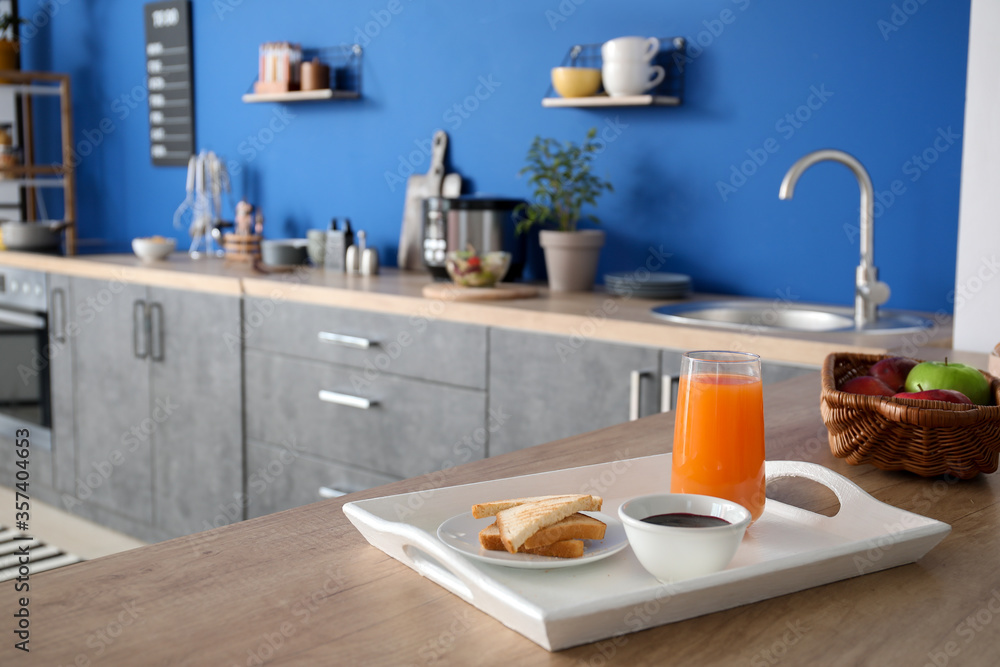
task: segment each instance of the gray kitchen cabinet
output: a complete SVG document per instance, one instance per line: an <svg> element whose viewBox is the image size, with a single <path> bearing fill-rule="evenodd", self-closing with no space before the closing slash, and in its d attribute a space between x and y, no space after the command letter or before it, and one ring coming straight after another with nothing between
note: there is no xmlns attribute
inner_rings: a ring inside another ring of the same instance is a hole
<svg viewBox="0 0 1000 667"><path fill-rule="evenodd" d="M48 356L50 379L52 454L54 465L53 486L58 492L72 494L76 485L76 461L75 416L73 392L74 388L74 348L67 329L67 317L69 305L73 302L71 280L66 275L48 274L49 300L49 334L50 352Z"/></svg>
<svg viewBox="0 0 1000 667"><path fill-rule="evenodd" d="M325 487L339 493L348 493L397 481L397 477L385 475L349 465L335 463L287 446L271 446L248 439L247 446L247 518L253 518L307 504L320 500L319 489Z"/></svg>
<svg viewBox="0 0 1000 667"><path fill-rule="evenodd" d="M136 330L146 293L145 287L92 279L72 278L72 306L67 314L67 326L76 331L73 342L76 363L73 392L76 435L76 497L86 504L95 504L145 524L153 524L152 443L148 437L140 437L132 433L148 417L151 398L147 360L139 356L143 342L142 332Z"/></svg>
<svg viewBox="0 0 1000 667"><path fill-rule="evenodd" d="M239 335L241 301L233 297L80 278L71 279L72 306L67 315L67 326L75 326L72 344L75 362L73 385L76 446L76 496L86 506L91 504L129 519L121 528L146 539L177 536L205 529L213 517L242 493L241 352L227 344L228 337Z"/></svg>
<svg viewBox="0 0 1000 667"><path fill-rule="evenodd" d="M624 422L632 416L644 416L660 411L661 353L658 349L605 342L591 339L491 328L489 335L489 405L491 414L503 416L502 423L490 435L488 455L493 456Z"/></svg>
<svg viewBox="0 0 1000 667"><path fill-rule="evenodd" d="M248 348L362 368L369 375L390 374L485 390L486 374L486 328L481 326L375 312L248 297L245 304L244 342Z"/></svg>
<svg viewBox="0 0 1000 667"><path fill-rule="evenodd" d="M762 360L762 378L764 385L789 379L820 370L818 366L812 366L770 361Z"/></svg>
<svg viewBox="0 0 1000 667"><path fill-rule="evenodd" d="M154 525L172 535L181 535L211 528L211 520L227 505L240 498L243 488L243 459L241 350L230 342L238 335L240 323L240 299L229 296L150 287L148 291L152 327L159 327L158 315L162 314L162 331L154 331L149 367L151 392L150 416L155 424L153 455Z"/></svg>
<svg viewBox="0 0 1000 667"><path fill-rule="evenodd" d="M246 426L248 439L308 453L328 460L396 478L415 476L484 457L486 437L486 396L483 391L387 374L368 379L356 368L246 349L245 356L246 394Z"/></svg>

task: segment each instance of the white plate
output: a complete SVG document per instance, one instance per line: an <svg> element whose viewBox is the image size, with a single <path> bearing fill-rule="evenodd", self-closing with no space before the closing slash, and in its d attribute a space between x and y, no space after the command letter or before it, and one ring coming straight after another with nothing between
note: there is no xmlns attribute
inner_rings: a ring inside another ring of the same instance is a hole
<svg viewBox="0 0 1000 667"><path fill-rule="evenodd" d="M562 558L521 553L513 554L503 551L491 551L482 548L479 541L479 532L493 521L493 517L475 520L470 511L455 516L445 521L438 527L437 534L440 540L453 549L471 558L492 564L516 568L531 569L546 569L576 566L606 558L624 549L628 544L623 525L614 517L600 512L582 512L607 524L604 540L584 540L585 546L584 555L578 558Z"/></svg>

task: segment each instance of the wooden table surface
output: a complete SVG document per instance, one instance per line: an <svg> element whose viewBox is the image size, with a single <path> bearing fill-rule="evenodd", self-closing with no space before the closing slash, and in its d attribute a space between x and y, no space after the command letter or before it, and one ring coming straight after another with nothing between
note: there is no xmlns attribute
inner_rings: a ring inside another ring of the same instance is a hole
<svg viewBox="0 0 1000 667"><path fill-rule="evenodd" d="M995 474L962 483L848 465L830 455L818 409L819 379L817 374L766 387L767 458L815 461L849 478L881 501L952 524L952 533L919 562L709 615L551 654L368 544L340 511L345 501L660 453L670 450L673 418L666 414L198 534L43 573L30 578L30 655L13 649L17 597L9 581L0 591L0 664L5 665L359 665L643 665L1000 665L1000 480ZM767 495L830 515L838 502L829 491L802 479L772 485Z"/></svg>

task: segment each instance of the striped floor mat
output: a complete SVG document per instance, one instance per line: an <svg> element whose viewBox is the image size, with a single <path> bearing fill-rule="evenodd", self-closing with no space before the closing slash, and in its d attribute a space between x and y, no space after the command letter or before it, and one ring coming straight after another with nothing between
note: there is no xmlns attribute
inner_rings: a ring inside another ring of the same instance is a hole
<svg viewBox="0 0 1000 667"><path fill-rule="evenodd" d="M29 574L35 574L82 561L83 559L73 554L67 553L56 547L46 544L42 541L34 538L29 541L13 539L23 533L0 526L0 582L14 579L18 576L20 564L19 560L21 547L28 545L30 560L28 566Z"/></svg>

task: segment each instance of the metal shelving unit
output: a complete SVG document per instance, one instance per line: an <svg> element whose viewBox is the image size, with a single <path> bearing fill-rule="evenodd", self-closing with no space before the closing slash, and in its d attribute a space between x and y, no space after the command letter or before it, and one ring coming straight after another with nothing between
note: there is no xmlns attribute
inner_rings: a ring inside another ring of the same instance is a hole
<svg viewBox="0 0 1000 667"><path fill-rule="evenodd" d="M19 101L23 125L20 132L22 145L22 165L5 167L0 166L0 183L11 183L24 188L25 222L38 222L37 202L35 190L39 188L58 188L63 190L64 197L65 251L67 255L75 255L77 237L76 216L75 174L72 162L72 145L73 137L71 92L69 75L49 72L0 70L0 88L12 90ZM35 164L34 143L33 98L40 96L58 96L60 106L61 162L57 164Z"/></svg>

